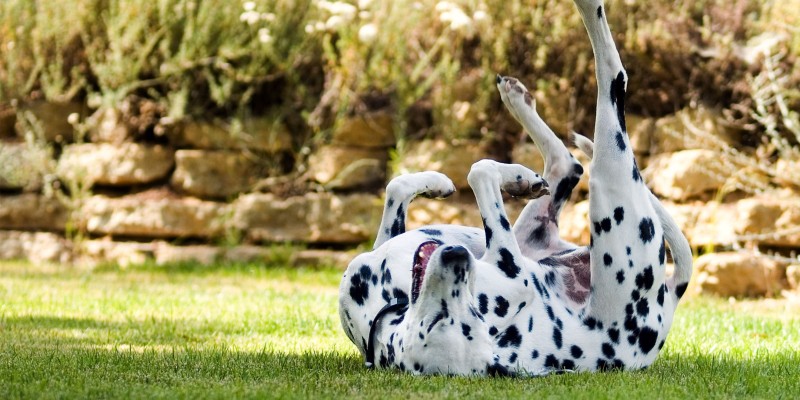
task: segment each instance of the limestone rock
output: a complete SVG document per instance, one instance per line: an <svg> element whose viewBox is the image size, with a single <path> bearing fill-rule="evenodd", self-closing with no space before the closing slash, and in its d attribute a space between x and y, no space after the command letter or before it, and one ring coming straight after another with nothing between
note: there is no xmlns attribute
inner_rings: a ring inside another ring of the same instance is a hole
<svg viewBox="0 0 800 400"><path fill-rule="evenodd" d="M544 161L543 157L534 143L524 143L514 147L512 151L511 158L512 162L525 166L542 175L544 172ZM576 188L577 191L588 192L589 188L589 176L591 160L580 150L576 148L568 148L571 153L581 164L584 169L584 172Z"/></svg>
<svg viewBox="0 0 800 400"><path fill-rule="evenodd" d="M89 136L93 142L104 142L116 144L121 144L131 137L134 129L131 125L124 120L122 111L113 107L102 107L90 116L88 122L90 127Z"/></svg>
<svg viewBox="0 0 800 400"><path fill-rule="evenodd" d="M651 141L650 154L654 155L674 152L701 147L708 147L715 140L721 140L729 145L736 146L739 140L738 132L724 124L724 118L719 111L703 107L683 109L672 115L661 118L656 121ZM711 142L708 137L712 138Z"/></svg>
<svg viewBox="0 0 800 400"><path fill-rule="evenodd" d="M59 263L67 263L71 261L72 257L72 244L61 236L53 233L39 232L6 231L0 230L0 259L5 260L26 260L35 263L42 263L46 262Z"/></svg>
<svg viewBox="0 0 800 400"><path fill-rule="evenodd" d="M634 115L626 115L626 126L632 148L635 155L639 158L642 156L649 155L651 150L651 144L656 126L656 122L654 119L642 116ZM640 168L646 165L639 163Z"/></svg>
<svg viewBox="0 0 800 400"><path fill-rule="evenodd" d="M386 179L386 166L388 158L388 152L384 149L379 148L375 149L365 148L328 145L320 148L309 157L309 171L313 179L331 189L349 189L374 186L383 186Z"/></svg>
<svg viewBox="0 0 800 400"><path fill-rule="evenodd" d="M82 247L81 255L82 255L81 263L85 265L93 266L111 263L123 267L143 264L154 258L156 243L152 242L143 243L137 242L120 242L103 239L98 240L87 240L81 243Z"/></svg>
<svg viewBox="0 0 800 400"><path fill-rule="evenodd" d="M188 198L141 198L134 194L120 198L112 198L97 195L88 199L82 209L82 218L89 233L97 234L136 237L159 238L191 237L204 238L218 237L224 230L224 217L227 212L227 204Z"/></svg>
<svg viewBox="0 0 800 400"><path fill-rule="evenodd" d="M330 250L308 249L306 250L300 250L293 253L290 259L290 265L297 267L318 267L322 266L335 267L345 269L356 254L349 252Z"/></svg>
<svg viewBox="0 0 800 400"><path fill-rule="evenodd" d="M194 196L206 198L226 198L249 190L258 180L262 176L259 172L258 164L253 155L230 151L178 150L175 154L175 161L176 167L171 179L172 187L184 193Z"/></svg>
<svg viewBox="0 0 800 400"><path fill-rule="evenodd" d="M775 261L766 257L747 253L729 252L731 253L715 253L703 255L695 261L696 275L699 291L724 296L745 296L749 297L762 296L779 292L782 288L782 282L784 275L784 267Z"/></svg>
<svg viewBox="0 0 800 400"><path fill-rule="evenodd" d="M219 261L223 252L223 248L215 246L205 245L199 245L177 246L171 245L164 242L159 242L156 244L155 257L156 264L160 265L191 262L198 263L202 265L210 265Z"/></svg>
<svg viewBox="0 0 800 400"><path fill-rule="evenodd" d="M789 286L792 290L800 290L800 264L795 264L787 267L786 270L786 275Z"/></svg>
<svg viewBox="0 0 800 400"><path fill-rule="evenodd" d="M763 195L755 198L741 200L736 204L737 214L735 226L735 232L750 240L763 244L787 247L800 247L800 198L795 197L783 198L774 197L769 195Z"/></svg>
<svg viewBox="0 0 800 400"><path fill-rule="evenodd" d="M54 163L50 158L50 154L46 149L28 145L25 143L18 143L0 142L0 189L21 189L27 191L38 191L42 186L44 174L48 173Z"/></svg>
<svg viewBox="0 0 800 400"><path fill-rule="evenodd" d="M422 198L415 199L407 211L407 229L415 229L426 225L439 224L451 224L483 228L482 221L478 207L474 197L471 193L457 193L450 198L443 200L438 200ZM507 199L504 204L509 219L513 222L525 206L526 201L519 199Z"/></svg>
<svg viewBox="0 0 800 400"><path fill-rule="evenodd" d="M241 124L229 124L218 121L213 122L205 121L189 121L176 128L169 133L172 144L180 148L246 150L276 153L292 150L292 135L282 123L269 118L251 118L246 120Z"/></svg>
<svg viewBox="0 0 800 400"><path fill-rule="evenodd" d="M106 143L94 144L88 143L66 146L58 164L58 174L62 179L95 184L121 186L127 186L148 183L164 178L174 165L173 152L162 146L151 146L135 143L126 143L119 145L114 145Z"/></svg>
<svg viewBox="0 0 800 400"><path fill-rule="evenodd" d="M385 148L394 146L396 142L393 126L393 118L388 112L374 112L348 118L344 120L338 128L333 132L332 141L333 144L343 146L353 146L373 148Z"/></svg>
<svg viewBox="0 0 800 400"><path fill-rule="evenodd" d="M465 141L451 143L441 140L423 140L410 145L407 154L403 156L400 165L400 172L416 172L430 170L437 171L446 175L452 180L457 189L469 188L467 176L473 163L487 157L479 142Z"/></svg>
<svg viewBox="0 0 800 400"><path fill-rule="evenodd" d="M20 195L6 196L0 196L0 228L5 229L64 231L68 217L67 208L57 199L33 193L25 193Z"/></svg>
<svg viewBox="0 0 800 400"><path fill-rule="evenodd" d="M719 160L719 155L713 151L697 149L698 150L685 150L667 154L662 154L652 157L648 167L643 171L643 175L655 194L675 200L685 200L705 193L719 190L725 183L730 174L723 171Z"/></svg>
<svg viewBox="0 0 800 400"><path fill-rule="evenodd" d="M232 204L233 214L232 222L234 227L244 232L247 240L263 242L291 242L349 244L359 243L374 239L379 224L383 206L380 198L371 195L359 194L336 196L329 193L309 193L304 196L293 197L282 199L270 194L249 194L241 196Z"/></svg>
<svg viewBox="0 0 800 400"><path fill-rule="evenodd" d="M540 174L542 174L544 170L544 158L538 149L535 144L527 142L516 145L512 150L511 155L511 161L514 163L520 164Z"/></svg>
<svg viewBox="0 0 800 400"><path fill-rule="evenodd" d="M591 228L589 220L589 201L585 200L577 203L567 203L562 211L559 221L559 234L565 240L581 245L588 245L590 242Z"/></svg>
<svg viewBox="0 0 800 400"><path fill-rule="evenodd" d="M687 220L694 216L694 220L685 231L690 242L693 247L697 247L721 245L729 245L736 242L737 239L734 227L737 217L737 213L735 204L715 202L711 201L704 205L695 203L693 211L691 205L684 206L685 215Z"/></svg>
<svg viewBox="0 0 800 400"><path fill-rule="evenodd" d="M81 103L77 102L70 102L62 103L41 101L25 104L20 107L21 112L31 117L36 123L40 129L44 140L48 142L70 142L74 140L74 128L68 121L70 114L83 114L85 110L85 106ZM25 126L18 120L16 124L17 135L20 137L25 137Z"/></svg>

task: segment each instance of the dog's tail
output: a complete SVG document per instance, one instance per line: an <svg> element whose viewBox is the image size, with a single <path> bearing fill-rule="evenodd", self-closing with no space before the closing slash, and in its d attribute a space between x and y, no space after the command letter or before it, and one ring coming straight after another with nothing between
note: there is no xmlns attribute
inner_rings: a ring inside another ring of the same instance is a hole
<svg viewBox="0 0 800 400"><path fill-rule="evenodd" d="M649 199L656 212L663 227L665 239L669 245L675 267L674 273L667 281L667 285L671 293L675 296L676 302L682 297L686 290L693 271L693 255L688 241L681 231L677 224L658 199L653 193L649 191ZM572 132L570 136L575 145L591 159L593 156L593 142L585 136Z"/></svg>
<svg viewBox="0 0 800 400"><path fill-rule="evenodd" d="M671 252L675 267L673 275L667 281L667 285L670 291L675 297L676 303L682 297L686 290L693 271L693 256L691 248L688 241L681 231L677 224L658 199L651 191L650 194L650 201L657 213L663 228L665 238L670 247Z"/></svg>

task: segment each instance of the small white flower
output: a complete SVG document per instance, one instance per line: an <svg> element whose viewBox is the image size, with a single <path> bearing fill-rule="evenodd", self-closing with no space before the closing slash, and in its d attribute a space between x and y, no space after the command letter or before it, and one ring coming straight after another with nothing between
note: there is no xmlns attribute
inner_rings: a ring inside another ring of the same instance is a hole
<svg viewBox="0 0 800 400"><path fill-rule="evenodd" d="M460 8L456 7L452 9L444 12L440 16L440 20L444 23L449 23L450 30L459 31L468 31L471 27L472 21Z"/></svg>
<svg viewBox="0 0 800 400"><path fill-rule="evenodd" d="M448 1L441 1L436 4L435 9L437 11L441 13L442 12L448 11L453 9L457 7L452 3Z"/></svg>
<svg viewBox="0 0 800 400"><path fill-rule="evenodd" d="M15 42L13 41L9 41L8 43L7 41L6 47L8 51L12 51L15 47Z"/></svg>
<svg viewBox="0 0 800 400"><path fill-rule="evenodd" d="M359 40L363 43L368 44L374 42L377 36L378 31L376 25L372 23L368 23L363 26L359 29L358 36Z"/></svg>
<svg viewBox="0 0 800 400"><path fill-rule="evenodd" d="M374 0L358 0L358 8L363 10L369 8L373 1Z"/></svg>
<svg viewBox="0 0 800 400"><path fill-rule="evenodd" d="M323 31L326 29L326 25L325 22L323 22L319 21L315 23L314 28L317 31Z"/></svg>
<svg viewBox="0 0 800 400"><path fill-rule="evenodd" d="M367 11L360 11L358 14L359 18L364 20L368 19L372 16L371 12Z"/></svg>
<svg viewBox="0 0 800 400"><path fill-rule="evenodd" d="M357 14L358 10L356 7L350 4L338 1L336 2L331 2L323 1L317 4L319 7L329 12L334 16L339 16L348 22L354 19Z"/></svg>
<svg viewBox="0 0 800 400"><path fill-rule="evenodd" d="M453 106L455 116L456 116L457 120L461 121L465 120L469 112L471 107L471 103L464 101L459 102L455 102Z"/></svg>
<svg viewBox="0 0 800 400"><path fill-rule="evenodd" d="M276 18L276 15L272 13L261 13L260 17L261 17L262 20L269 22L274 22Z"/></svg>
<svg viewBox="0 0 800 400"><path fill-rule="evenodd" d="M477 23L482 23L486 21L488 21L489 17L487 13L481 10L477 10L473 15L472 19Z"/></svg>
<svg viewBox="0 0 800 400"><path fill-rule="evenodd" d="M307 34L311 34L315 32L315 30L314 25L313 25L309 23L305 25L304 30Z"/></svg>
<svg viewBox="0 0 800 400"><path fill-rule="evenodd" d="M325 23L325 28L329 30L335 30L341 26L346 22L344 18L338 15L332 15Z"/></svg>
<svg viewBox="0 0 800 400"><path fill-rule="evenodd" d="M75 125L79 123L79 121L80 117L78 113L72 113L68 115L67 122L72 125Z"/></svg>
<svg viewBox="0 0 800 400"><path fill-rule="evenodd" d="M260 20L260 13L250 10L252 11L246 11L240 15L240 21L245 22L249 25L252 25L256 23Z"/></svg>
<svg viewBox="0 0 800 400"><path fill-rule="evenodd" d="M270 33L269 29L265 28L261 28L258 32L259 40L261 43L268 44L272 42L273 38Z"/></svg>
<svg viewBox="0 0 800 400"><path fill-rule="evenodd" d="M243 4L243 6L245 11L252 11L254 10L256 5L255 2L251 1L248 1Z"/></svg>

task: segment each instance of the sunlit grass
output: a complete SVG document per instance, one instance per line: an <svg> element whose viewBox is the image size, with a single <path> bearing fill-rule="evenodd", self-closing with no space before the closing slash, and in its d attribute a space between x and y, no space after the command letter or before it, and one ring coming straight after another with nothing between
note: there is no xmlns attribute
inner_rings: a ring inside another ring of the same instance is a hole
<svg viewBox="0 0 800 400"><path fill-rule="evenodd" d="M135 398L174 397L334 397L405 398L409 396L503 398L523 397L634 398L726 398L737 397L794 398L800 390L800 320L797 307L786 302L760 303L691 298L680 307L672 333L658 361L645 371L592 374L566 374L534 379L420 378L393 371L373 371L364 369L359 355L340 330L336 302L340 271L328 269L272 269L249 266L210 268L187 266L171 268L144 267L122 270L110 268L91 272L20 264L4 264L0 266L0 398L43 397L131 397Z"/></svg>

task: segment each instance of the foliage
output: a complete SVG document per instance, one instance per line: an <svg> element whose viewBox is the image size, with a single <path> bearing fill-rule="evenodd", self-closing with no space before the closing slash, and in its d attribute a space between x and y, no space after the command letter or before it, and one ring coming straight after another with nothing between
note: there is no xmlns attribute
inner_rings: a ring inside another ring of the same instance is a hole
<svg viewBox="0 0 800 400"><path fill-rule="evenodd" d="M95 107L119 104L126 96L135 95L160 101L165 116L216 115L225 117L280 109L283 114L304 116L300 123L323 134L346 114L387 106L395 111L397 128L406 135L433 135L447 138L484 137L500 142L514 140L517 128L496 115L500 107L492 87L495 72L513 75L533 84L545 117L558 129L592 130L594 92L590 46L574 6L569 1L427 0L370 1L282 0L234 2L219 0L163 0L148 2L129 0L70 0L57 3L21 0L0 2L0 34L3 56L0 62L0 100L43 98L54 100L88 98ZM800 82L800 73L794 63L800 48L796 25L798 0L755 1L689 0L652 2L608 0L606 9L630 75L630 112L653 116L665 115L698 100L726 108L732 121L744 127L757 123L751 111L759 109L747 79L762 70L754 40L769 32L783 35L774 53L785 54L782 69L791 85ZM797 109L797 99L792 97L786 106Z"/></svg>
<svg viewBox="0 0 800 400"><path fill-rule="evenodd" d="M122 397L133 398L173 397L214 398L249 397L291 398L334 397L406 398L410 396L467 398L476 397L516 398L532 396L579 398L655 397L662 398L786 398L800 391L796 377L800 372L800 321L796 317L796 302L729 302L703 298L689 298L679 307L672 332L658 361L645 371L586 374L565 374L533 379L490 379L441 377L415 377L395 371L368 371L339 326L336 304L339 269L312 270L242 265L231 267L133 267L123 270L108 268L91 272L54 267L7 263L0 265L0 326L3 333L0 355L0 398Z"/></svg>

